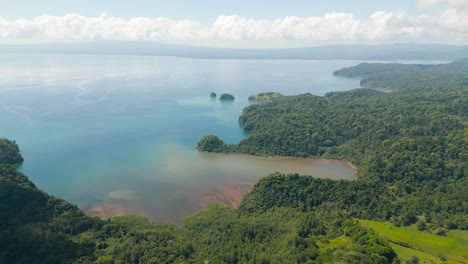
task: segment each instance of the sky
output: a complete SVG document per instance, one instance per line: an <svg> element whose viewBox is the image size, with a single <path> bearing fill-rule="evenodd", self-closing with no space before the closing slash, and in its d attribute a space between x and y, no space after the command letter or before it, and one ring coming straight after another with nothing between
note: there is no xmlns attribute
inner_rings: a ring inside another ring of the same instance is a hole
<svg viewBox="0 0 468 264"><path fill-rule="evenodd" d="M173 0L169 1L151 0L83 0L75 1L53 0L0 0L0 44L22 43L73 42L115 40L148 41L221 47L263 48L312 46L334 44L373 44L410 42L441 43L463 45L468 43L468 0L291 0L287 1L247 0L228 1L216 0Z"/></svg>

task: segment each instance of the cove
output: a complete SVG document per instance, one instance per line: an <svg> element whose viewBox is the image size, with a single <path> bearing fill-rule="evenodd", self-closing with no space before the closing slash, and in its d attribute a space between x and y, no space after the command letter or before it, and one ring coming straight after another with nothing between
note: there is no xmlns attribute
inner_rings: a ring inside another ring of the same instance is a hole
<svg viewBox="0 0 468 264"><path fill-rule="evenodd" d="M355 180L355 173L352 167L346 163L337 160L317 159L306 159L290 157L261 157L242 154L229 154L207 153L185 148L180 145L166 145L164 149L165 157L158 165L145 171L127 172L116 181L121 183L123 179L133 179L124 184L111 184L103 182L95 182L92 186L106 186L105 190L97 187L96 193L108 193L105 197L90 203L84 208L88 214L104 218L126 214L136 214L143 215L153 220L171 222L180 224L185 217L205 208L210 203L223 203L233 208L237 208L243 197L260 178L273 172L290 173L296 173L323 178L351 180ZM140 178L131 178L132 174L140 175Z"/></svg>
<svg viewBox="0 0 468 264"><path fill-rule="evenodd" d="M272 172L297 173L336 179L353 179L353 171L343 163L328 161L298 160L287 158L263 158L241 155L222 155L199 153L195 150L196 144L203 135L210 134L218 135L227 143L236 143L248 136L238 124L238 118L244 108L249 105L248 96L255 93L273 91L288 95L307 93L322 95L329 91L346 90L359 87L359 80L332 76L334 70L358 64L360 61L302 61L208 60L144 56L40 55L36 54L8 55L2 54L0 60L0 136L16 140L25 159L20 171L26 174L37 186L50 194L76 204L92 215L109 216L131 213L145 215L152 220L179 223L186 216L202 208L209 202L223 202L234 208L238 205L241 196L260 178ZM235 102L225 103L209 98L211 92L233 94L236 98Z"/></svg>

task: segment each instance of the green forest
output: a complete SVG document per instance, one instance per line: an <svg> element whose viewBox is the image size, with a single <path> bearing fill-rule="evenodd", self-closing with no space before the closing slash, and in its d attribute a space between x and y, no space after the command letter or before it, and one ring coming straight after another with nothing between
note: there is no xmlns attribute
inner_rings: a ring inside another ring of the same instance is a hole
<svg viewBox="0 0 468 264"><path fill-rule="evenodd" d="M306 211L325 202L330 203L350 217L377 219L407 226L421 220L429 228L468 229L468 197L465 191L468 187L466 167L468 159L468 95L468 59L444 65L429 66L407 65L384 64L363 64L334 73L348 77L361 77L364 84L370 84L369 79L382 81L371 86L395 89L394 93L383 93L370 88L328 93L323 97L308 94L278 98L269 103L252 105L246 108L239 120L246 130L253 131L249 137L238 144L226 144L216 136L210 135L203 137L197 145L200 150L218 152L239 152L257 155L273 155L307 157L324 157L350 161L358 167L358 181L352 182L329 181L307 178L289 181L287 177L280 177L274 181L265 178L257 184L256 191L246 195L243 206L254 211L279 206L290 206ZM255 194L267 199L254 198L254 202L248 201ZM423 85L426 76L431 76L425 89ZM324 192L324 198L320 199L320 191ZM270 199L281 195L282 199ZM416 82L407 81L410 79L420 80ZM265 179L268 185L263 186ZM374 78L375 73L380 79Z"/></svg>
<svg viewBox="0 0 468 264"><path fill-rule="evenodd" d="M24 160L20 153L19 147L18 146L15 141L12 141L5 138L0 138L0 165L6 164L15 165L21 164Z"/></svg>
<svg viewBox="0 0 468 264"><path fill-rule="evenodd" d="M202 211L185 219L183 228L170 224L155 224L139 216L124 216L105 221L87 216L75 206L63 200L50 196L37 188L28 178L9 165L0 165L0 263L207 263L287 263L328 263L333 262L356 263L392 263L396 258L396 254L385 240L369 229L362 227L356 220L348 219L338 211L331 214L327 209L318 208L310 211L303 211L290 207L278 207L256 212L241 209L234 211L224 205L214 204Z"/></svg>
<svg viewBox="0 0 468 264"><path fill-rule="evenodd" d="M249 96L248 99L249 101L262 102L270 102L273 100L283 96L285 96L280 93L274 92L269 92L265 93L261 93Z"/></svg>
<svg viewBox="0 0 468 264"><path fill-rule="evenodd" d="M237 211L216 203L185 219L183 226L162 223L156 224L138 216L127 216L104 220L87 216L76 206L42 192L24 175L15 169L23 160L15 141L0 138L0 263L431 263L461 263L468 262L468 224L468 185L466 167L468 159L468 59L447 64L430 66L391 64L362 64L333 73L345 77L360 78L364 88L343 92L333 92L321 97L308 94L276 97L269 102L247 106L238 120L252 134L238 144L226 144L216 135L205 135L198 144L198 150L225 153L232 152L271 156L322 157L350 161L358 167L356 181L335 181L294 174L284 175L277 173L262 178L245 197ZM391 88L393 93L382 93L372 88ZM433 250L434 240L442 248L451 250Z"/></svg>

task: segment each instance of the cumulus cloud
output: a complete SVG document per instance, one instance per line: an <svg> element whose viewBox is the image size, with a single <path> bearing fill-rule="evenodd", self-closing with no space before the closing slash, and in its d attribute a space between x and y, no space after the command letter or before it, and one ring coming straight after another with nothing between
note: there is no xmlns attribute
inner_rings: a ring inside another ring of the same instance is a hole
<svg viewBox="0 0 468 264"><path fill-rule="evenodd" d="M199 22L182 20L180 21L175 21L165 18L148 18L142 17L127 19L118 18L103 14L98 17L85 17L78 14L69 14L62 16L40 16L30 20L23 19L10 21L0 18L0 38L21 38L56 40L171 40L199 38L203 29Z"/></svg>
<svg viewBox="0 0 468 264"><path fill-rule="evenodd" d="M219 16L212 25L204 25L196 21L184 20L173 20L161 17L155 18L140 17L128 19L119 18L103 14L98 17L87 17L76 14L69 14L62 16L40 16L30 20L21 19L17 20L7 20L0 18L0 40L57 41L123 40L142 40L193 43L200 42L206 43L223 41L234 46L239 41L265 41L269 42L282 41L290 42L299 41L306 43L324 44L337 43L375 43L412 41L421 42L437 42L459 44L468 44L468 12L459 8L451 8L436 15L428 15L411 16L403 12L376 12L367 19L359 19L348 13L329 13L322 16L310 17L301 17L289 16L281 19L271 20L259 20L235 16ZM419 0L427 5L437 2L449 2L455 5L461 6L467 1L459 0Z"/></svg>

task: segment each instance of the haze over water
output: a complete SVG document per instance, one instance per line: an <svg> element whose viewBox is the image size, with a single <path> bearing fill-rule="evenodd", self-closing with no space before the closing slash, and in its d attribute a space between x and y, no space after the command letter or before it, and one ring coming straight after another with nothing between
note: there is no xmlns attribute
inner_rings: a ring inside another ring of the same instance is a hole
<svg viewBox="0 0 468 264"><path fill-rule="evenodd" d="M84 209L90 209L98 215L133 213L143 214L155 220L179 222L184 216L204 207L208 202L221 201L236 207L238 200L231 198L238 192L243 192L261 177L275 171L292 172L336 179L353 179L353 171L343 163L335 162L286 159L272 159L238 155L199 153L195 150L196 143L204 134L216 134L228 143L235 143L247 136L238 123L238 117L248 104L247 97L255 93L273 91L289 95L307 93L322 95L329 91L348 90L359 86L359 80L347 79L331 76L334 70L358 64L358 61L269 61L241 60L205 60L162 57L63 55L0 55L0 136L16 140L25 158L21 171L40 187L49 193L77 204ZM236 96L236 100L230 104L208 98L211 91L219 94L226 92Z"/></svg>

